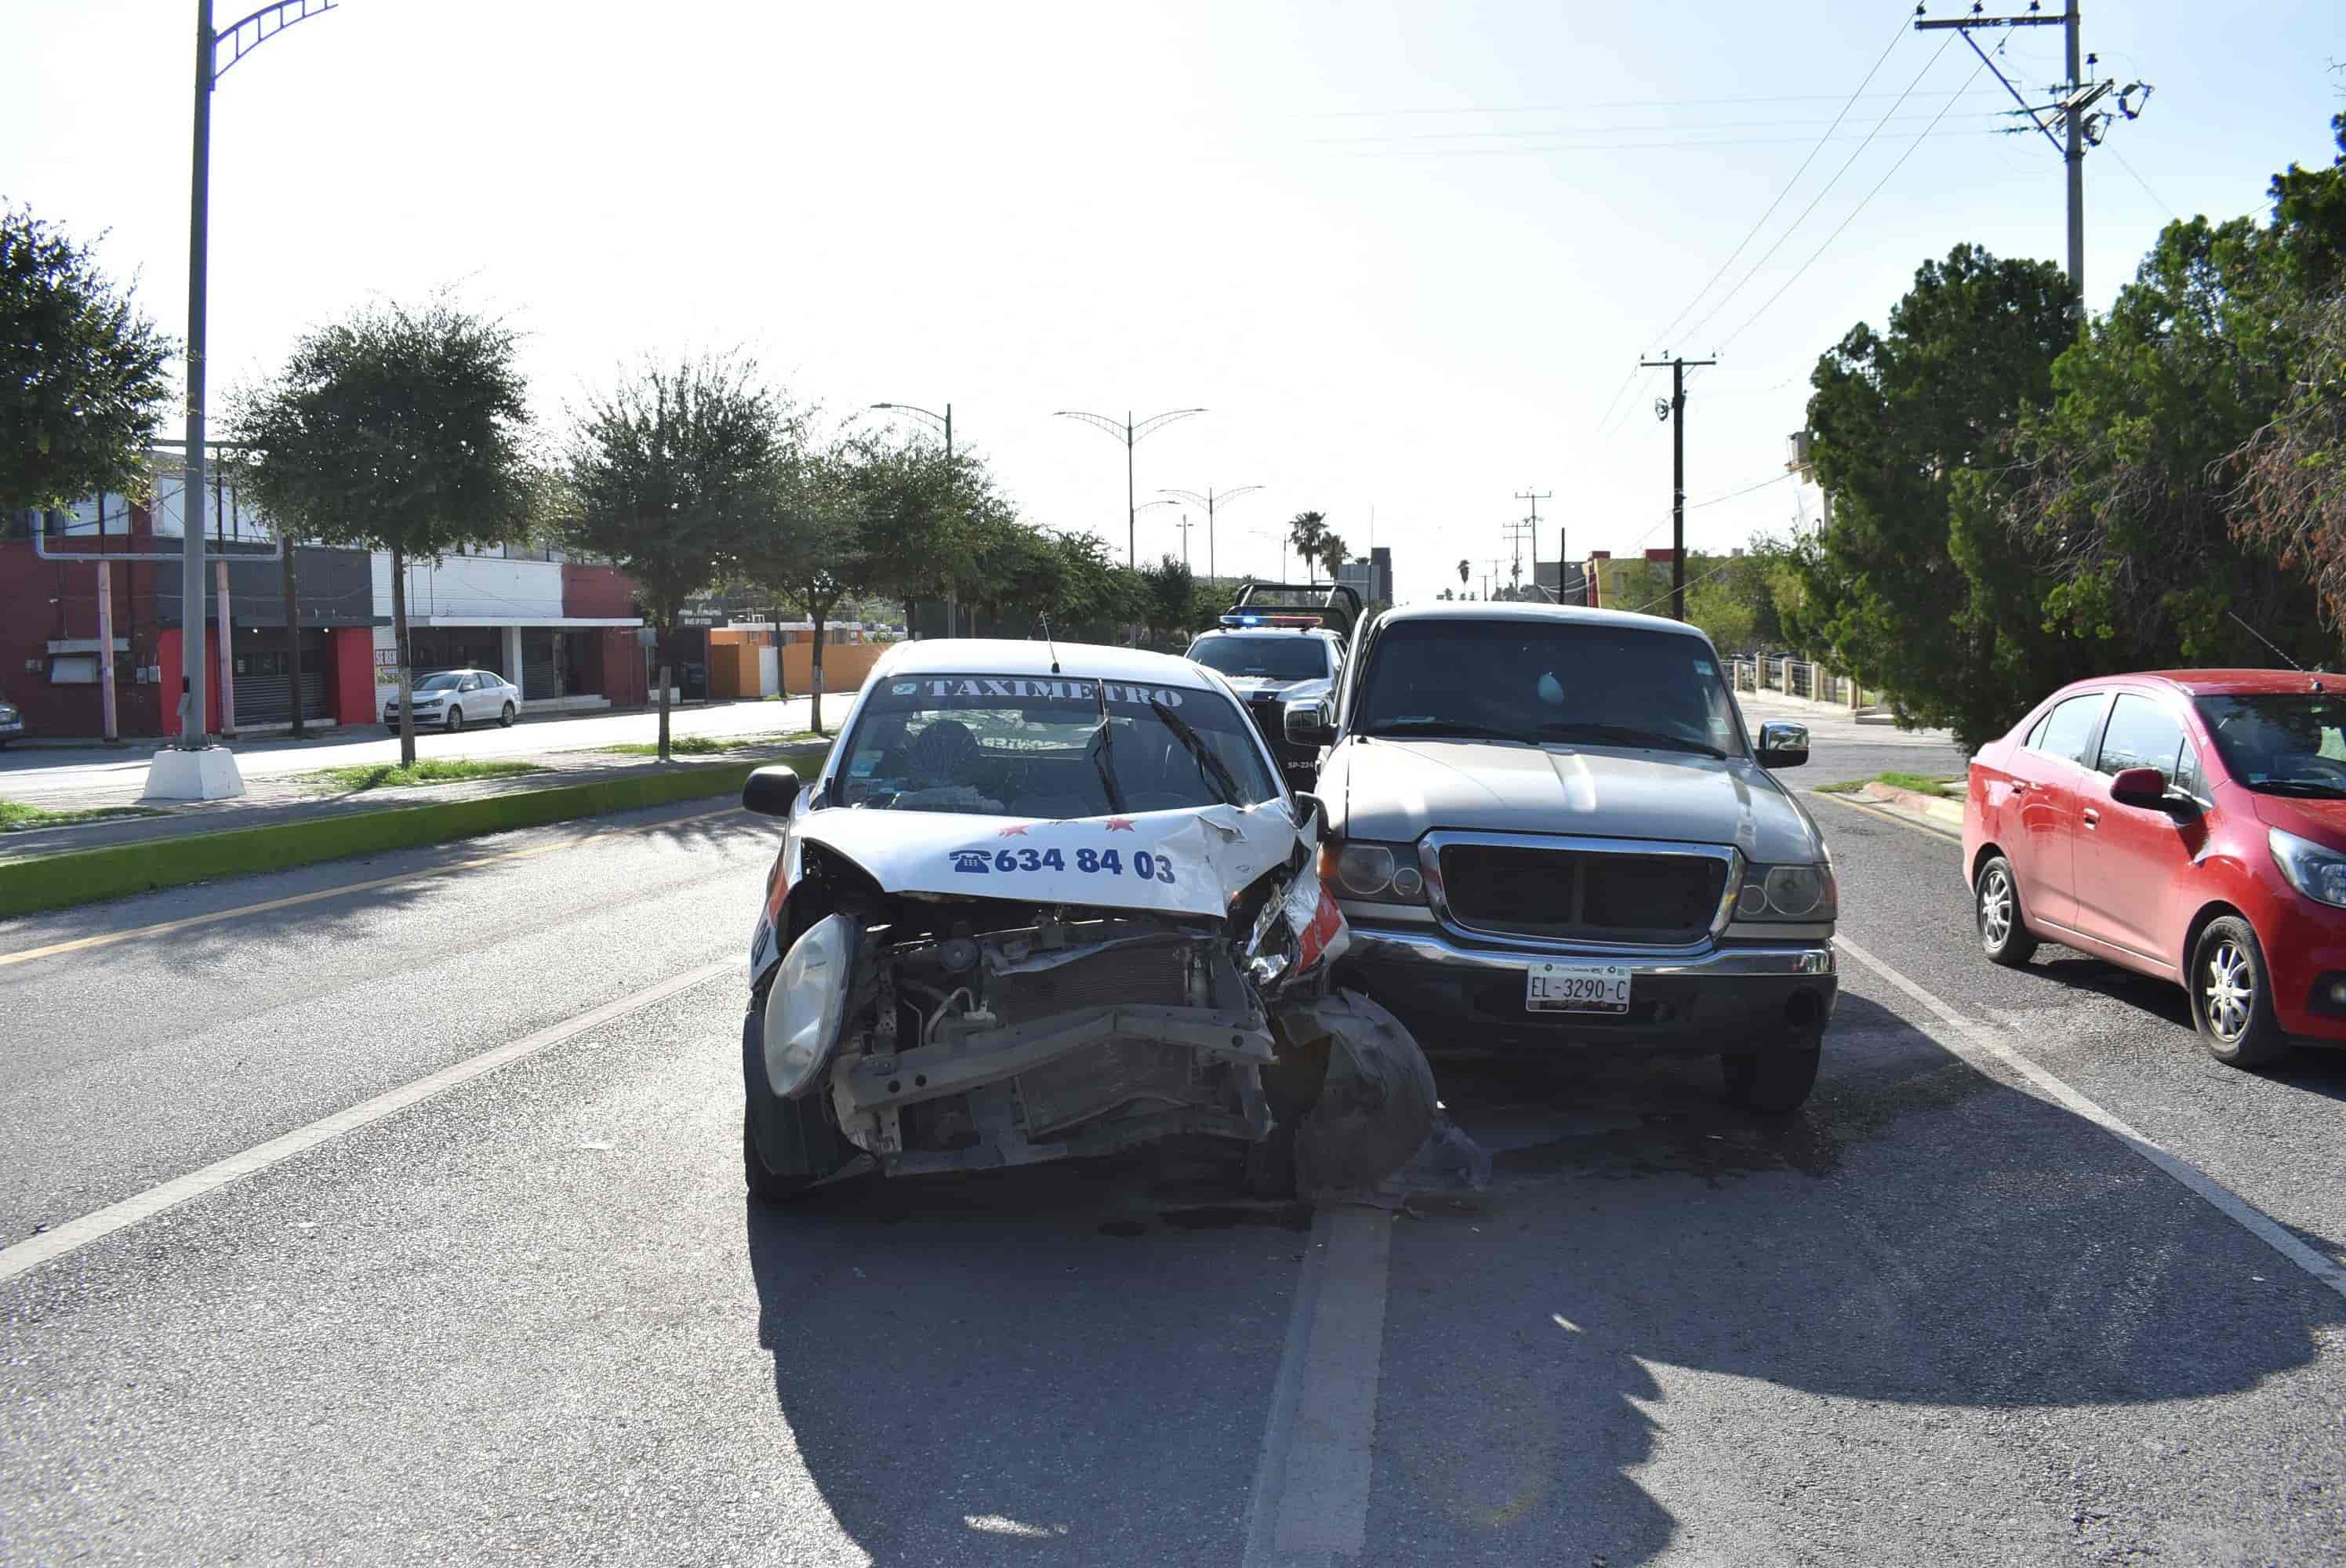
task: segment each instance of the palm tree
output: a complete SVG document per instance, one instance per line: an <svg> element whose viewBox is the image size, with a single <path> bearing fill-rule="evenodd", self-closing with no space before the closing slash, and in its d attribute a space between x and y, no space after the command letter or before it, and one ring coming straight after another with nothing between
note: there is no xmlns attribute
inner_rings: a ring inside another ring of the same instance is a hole
<svg viewBox="0 0 2346 1568"><path fill-rule="evenodd" d="M1344 539L1331 532L1323 532L1320 541L1319 560L1326 568L1332 583L1338 579L1341 567L1349 557L1349 548Z"/></svg>
<svg viewBox="0 0 2346 1568"><path fill-rule="evenodd" d="M1460 596L1464 597L1470 576L1470 561L1462 558L1457 564L1457 571L1461 585Z"/></svg>
<svg viewBox="0 0 2346 1568"><path fill-rule="evenodd" d="M1311 580L1312 565L1321 557L1321 543L1328 534L1325 514L1316 511L1297 513L1289 524L1288 539L1307 566L1307 581Z"/></svg>

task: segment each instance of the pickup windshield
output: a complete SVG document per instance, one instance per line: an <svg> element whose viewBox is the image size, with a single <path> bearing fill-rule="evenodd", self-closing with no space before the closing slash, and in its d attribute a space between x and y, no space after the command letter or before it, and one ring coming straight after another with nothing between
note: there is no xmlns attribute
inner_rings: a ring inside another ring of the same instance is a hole
<svg viewBox="0 0 2346 1568"><path fill-rule="evenodd" d="M1229 677L1297 681L1324 677L1331 672L1327 643L1319 636L1290 632L1284 635L1240 634L1207 634L1192 645L1188 658Z"/></svg>
<svg viewBox="0 0 2346 1568"><path fill-rule="evenodd" d="M1590 622L1529 620L1424 620L1395 624L1379 637L1363 671L1351 728L1356 734L1431 738L1443 736L1680 751L1718 756L1746 755L1735 708L1707 643L1681 634Z"/></svg>
<svg viewBox="0 0 2346 1568"><path fill-rule="evenodd" d="M1060 819L1269 800L1280 792L1248 718L1220 692L1070 678L923 675L885 681L867 697L846 740L843 765L831 799L847 807Z"/></svg>

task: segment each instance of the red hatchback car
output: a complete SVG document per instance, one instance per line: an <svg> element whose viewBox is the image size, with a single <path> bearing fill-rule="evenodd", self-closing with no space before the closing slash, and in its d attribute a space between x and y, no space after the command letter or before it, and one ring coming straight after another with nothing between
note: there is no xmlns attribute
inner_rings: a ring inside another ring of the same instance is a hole
<svg viewBox="0 0 2346 1568"><path fill-rule="evenodd" d="M2100 677L2061 689L1972 760L1964 820L1964 852L1980 942L1989 959L2007 966L2026 963L2042 938L2185 986L2200 1038L2216 1059L2240 1067L2269 1061L2300 1041L2346 1041L2346 677L2269 670L2205 670Z"/></svg>

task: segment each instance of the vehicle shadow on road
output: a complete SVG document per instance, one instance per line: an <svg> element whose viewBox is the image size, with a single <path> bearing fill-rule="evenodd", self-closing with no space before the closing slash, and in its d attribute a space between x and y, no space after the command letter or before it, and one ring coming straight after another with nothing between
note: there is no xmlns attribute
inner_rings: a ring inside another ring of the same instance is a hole
<svg viewBox="0 0 2346 1568"><path fill-rule="evenodd" d="M1645 1563L1677 1549L1701 1562L2042 1561L2141 1548L2143 1521L2078 1511L2040 1484L2050 1454L2080 1495L2156 1497L2168 1515L2207 1506L2219 1522L2259 1517L2264 1474L2210 1488L2200 1458L2137 1459L2144 1431L2172 1438L2210 1419L2188 1402L2239 1394L2312 1360L2346 1306L2089 1123L1979 1073L1866 998L1844 994L1818 1095L1797 1117L1762 1127L1721 1104L1710 1064L1485 1066L1444 1074L1443 1096L1460 1123L1495 1146L1496 1181L1487 1195L1422 1198L1394 1236L1369 1539L1376 1563ZM2316 1410L2271 1442L2315 1475L2346 1446ZM2306 1560L2310 1542L2276 1515L2242 1560Z"/></svg>
<svg viewBox="0 0 2346 1568"><path fill-rule="evenodd" d="M1041 1557L1088 1563L1231 1563L1243 1554L1244 1515L1310 1217L1300 1207L1233 1201L1214 1169L1139 1157L956 1176L849 1183L783 1209L748 1206L748 1251L760 1302L759 1343L772 1355L774 1391L806 1468L842 1530L880 1564L1031 1563Z"/></svg>

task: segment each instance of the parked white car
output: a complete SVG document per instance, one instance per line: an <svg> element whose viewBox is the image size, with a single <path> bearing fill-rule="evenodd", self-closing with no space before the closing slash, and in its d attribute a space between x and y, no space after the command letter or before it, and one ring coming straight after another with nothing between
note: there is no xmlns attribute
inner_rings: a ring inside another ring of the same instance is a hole
<svg viewBox="0 0 2346 1568"><path fill-rule="evenodd" d="M745 807L782 820L784 832L750 956L750 995L742 1036L745 1176L754 1196L778 1199L864 1161L889 1174L980 1169L1103 1153L1178 1134L1225 1138L1247 1148L1255 1186L1368 1186L1409 1159L1433 1126L1433 1082L1418 1045L1382 1007L1327 984L1350 937L1332 894L1319 881L1320 805L1286 789L1270 748L1223 677L1188 661L1132 649L951 638L897 645L872 671L821 771L803 783L787 768L760 769L744 788Z"/></svg>
<svg viewBox="0 0 2346 1568"><path fill-rule="evenodd" d="M521 691L495 672L473 668L434 672L418 680L413 687L415 728L436 726L451 732L461 731L468 722L482 722L493 718L505 728L514 724L521 701ZM386 727L395 733L400 728L399 698L394 694L387 702L383 717Z"/></svg>

